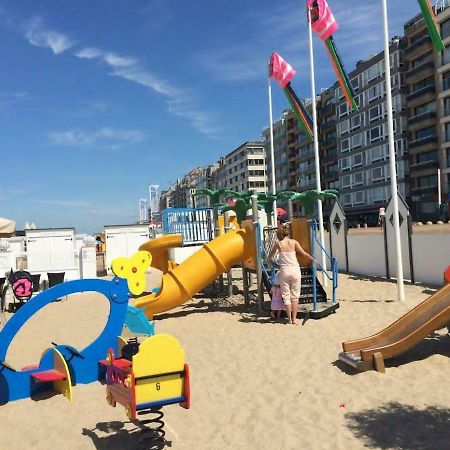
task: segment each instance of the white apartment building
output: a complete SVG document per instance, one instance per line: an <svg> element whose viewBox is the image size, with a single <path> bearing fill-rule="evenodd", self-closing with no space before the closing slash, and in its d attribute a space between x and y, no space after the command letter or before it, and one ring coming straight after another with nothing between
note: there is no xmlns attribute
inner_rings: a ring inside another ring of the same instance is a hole
<svg viewBox="0 0 450 450"><path fill-rule="evenodd" d="M250 141L244 143L226 156L221 158L219 162L219 168L217 174L217 187L231 189L239 192L252 190L256 192L267 192L266 169L266 161L263 143L259 141Z"/></svg>

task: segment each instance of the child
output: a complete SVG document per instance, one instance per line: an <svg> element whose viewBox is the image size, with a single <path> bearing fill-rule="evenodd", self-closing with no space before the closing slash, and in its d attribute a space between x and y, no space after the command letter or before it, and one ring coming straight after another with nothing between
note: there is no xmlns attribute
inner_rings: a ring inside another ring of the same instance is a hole
<svg viewBox="0 0 450 450"><path fill-rule="evenodd" d="M282 297L281 290L278 279L278 272L275 277L273 286L271 290L271 319L280 319L281 315L281 311L284 310L284 305Z"/></svg>

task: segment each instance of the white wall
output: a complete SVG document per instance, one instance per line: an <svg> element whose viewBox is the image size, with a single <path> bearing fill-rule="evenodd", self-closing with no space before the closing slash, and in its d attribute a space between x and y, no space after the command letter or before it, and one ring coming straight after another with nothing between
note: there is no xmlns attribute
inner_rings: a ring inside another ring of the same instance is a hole
<svg viewBox="0 0 450 450"><path fill-rule="evenodd" d="M386 277L384 247L384 238L382 233L376 234L375 233L371 234L348 234L347 241L348 245L349 271L356 274L371 276L379 276Z"/></svg>
<svg viewBox="0 0 450 450"><path fill-rule="evenodd" d="M420 233L412 235L412 250L413 256L415 281L420 282L438 285L439 286L443 284L443 273L450 263L450 234L425 234Z"/></svg>
<svg viewBox="0 0 450 450"><path fill-rule="evenodd" d="M187 246L183 247L171 248L169 251L169 259L179 264L183 262L193 254L199 250L204 246L202 245L196 245L192 246ZM201 268L198 269L201 271Z"/></svg>
<svg viewBox="0 0 450 450"><path fill-rule="evenodd" d="M112 260L118 257L129 257L139 250L139 247L150 239L149 230L148 225L131 225L127 226L105 227L106 251L106 265L108 273L111 273L111 266Z"/></svg>

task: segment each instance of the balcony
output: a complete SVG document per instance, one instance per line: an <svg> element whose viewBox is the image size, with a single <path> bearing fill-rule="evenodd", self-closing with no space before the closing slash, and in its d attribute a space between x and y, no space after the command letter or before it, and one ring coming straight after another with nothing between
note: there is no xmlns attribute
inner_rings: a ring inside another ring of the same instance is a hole
<svg viewBox="0 0 450 450"><path fill-rule="evenodd" d="M337 171L330 171L322 174L322 178L324 182L327 181L327 182L330 181L338 180L339 178L339 172Z"/></svg>
<svg viewBox="0 0 450 450"><path fill-rule="evenodd" d="M434 69L434 61L432 60L427 60L414 67L407 70L406 75L408 77L412 77L417 74L427 69Z"/></svg>
<svg viewBox="0 0 450 450"><path fill-rule="evenodd" d="M424 145L430 143L436 143L438 142L438 138L437 135L432 135L414 140L409 142L409 148L420 147L418 146Z"/></svg>
<svg viewBox="0 0 450 450"><path fill-rule="evenodd" d="M436 160L429 160L431 161L426 161L414 164L410 164L410 173L434 168L435 169L439 168L439 162Z"/></svg>
<svg viewBox="0 0 450 450"><path fill-rule="evenodd" d="M430 111L428 112L424 112L408 118L408 124L411 125L425 120L430 119L436 118L436 112L434 111Z"/></svg>
<svg viewBox="0 0 450 450"><path fill-rule="evenodd" d="M336 138L327 138L329 139L324 139L321 143L322 147L326 147L327 146L332 145L336 146Z"/></svg>
<svg viewBox="0 0 450 450"><path fill-rule="evenodd" d="M405 55L410 53L416 49L427 43L429 43L431 46L431 41L430 37L427 34L420 38L412 44L405 49Z"/></svg>
<svg viewBox="0 0 450 450"><path fill-rule="evenodd" d="M326 155L321 158L321 162L324 163L329 163L336 162L338 158L338 156L337 151L331 151L333 152L328 152Z"/></svg>
<svg viewBox="0 0 450 450"><path fill-rule="evenodd" d="M450 78L444 78L441 84L441 87L442 91L446 91L446 90L450 89Z"/></svg>
<svg viewBox="0 0 450 450"><path fill-rule="evenodd" d="M320 129L321 127L321 133L326 132L331 129L336 129L336 119L331 119L321 124Z"/></svg>
<svg viewBox="0 0 450 450"><path fill-rule="evenodd" d="M324 106L320 108L319 109L319 113L320 115L324 115L335 111L336 106L334 103L330 103L330 104Z"/></svg>
<svg viewBox="0 0 450 450"><path fill-rule="evenodd" d="M418 89L408 94L407 95L407 100L411 101L412 100L426 94L431 93L435 94L435 86L436 85L432 84Z"/></svg>

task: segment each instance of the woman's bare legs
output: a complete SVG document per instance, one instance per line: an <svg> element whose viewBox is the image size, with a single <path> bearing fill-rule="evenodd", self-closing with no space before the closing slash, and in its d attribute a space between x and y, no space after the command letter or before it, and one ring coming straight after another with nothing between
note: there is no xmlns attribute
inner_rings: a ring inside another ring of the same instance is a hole
<svg viewBox="0 0 450 450"><path fill-rule="evenodd" d="M298 304L298 300L291 300L292 307L291 308L291 316L290 323L297 324L297 320Z"/></svg>
<svg viewBox="0 0 450 450"><path fill-rule="evenodd" d="M292 323L292 318L291 305L289 304L285 304L286 315L289 323Z"/></svg>

